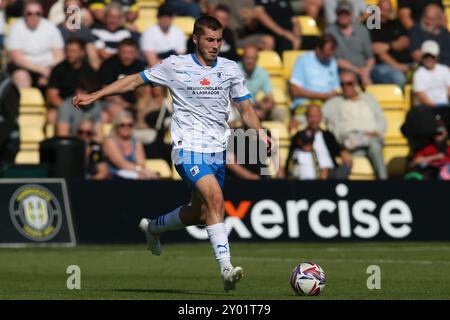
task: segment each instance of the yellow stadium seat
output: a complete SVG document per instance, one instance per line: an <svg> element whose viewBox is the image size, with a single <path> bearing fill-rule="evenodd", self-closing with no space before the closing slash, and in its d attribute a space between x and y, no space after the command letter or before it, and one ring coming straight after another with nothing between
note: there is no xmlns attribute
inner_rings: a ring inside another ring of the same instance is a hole
<svg viewBox="0 0 450 320"><path fill-rule="evenodd" d="M27 126L32 127L38 127L43 128L45 123L46 119L45 115L37 113L38 114L20 114L18 120L20 129L22 129Z"/></svg>
<svg viewBox="0 0 450 320"><path fill-rule="evenodd" d="M384 158L387 168L389 176L400 176L404 175L407 164L407 158L409 154L409 146L386 146L384 149Z"/></svg>
<svg viewBox="0 0 450 320"><path fill-rule="evenodd" d="M274 100L276 105L286 105L287 103L287 97L286 92L285 92L279 87L273 87L273 94Z"/></svg>
<svg viewBox="0 0 450 320"><path fill-rule="evenodd" d="M322 33L318 26L316 22L312 17L302 15L297 17L300 25L301 31L302 36L320 36Z"/></svg>
<svg viewBox="0 0 450 320"><path fill-rule="evenodd" d="M283 51L282 55L283 63L283 77L287 80L289 80L291 76L295 63L298 57L305 53L309 52L310 51L300 50L285 50L287 51Z"/></svg>
<svg viewBox="0 0 450 320"><path fill-rule="evenodd" d="M20 89L20 107L45 108L45 101L40 90L32 87L33 88L24 88Z"/></svg>
<svg viewBox="0 0 450 320"><path fill-rule="evenodd" d="M46 138L51 138L55 136L55 125L53 124L46 124L45 127L45 134Z"/></svg>
<svg viewBox="0 0 450 320"><path fill-rule="evenodd" d="M449 7L446 7L445 10L445 14L447 18L447 27L450 32L450 0L449 2Z"/></svg>
<svg viewBox="0 0 450 320"><path fill-rule="evenodd" d="M290 141L290 137L286 126L283 122L275 121L263 121L262 123L262 127L269 130L271 134L272 137L275 141L279 147L289 145Z"/></svg>
<svg viewBox="0 0 450 320"><path fill-rule="evenodd" d="M40 156L39 151L20 150L16 156L15 161L16 164L39 164L40 162Z"/></svg>
<svg viewBox="0 0 450 320"><path fill-rule="evenodd" d="M260 51L259 53L258 60L257 64L261 67L265 69L270 75L281 75L282 71L282 62L280 56L274 51Z"/></svg>
<svg viewBox="0 0 450 320"><path fill-rule="evenodd" d="M194 26L195 20L193 17L185 16L176 16L173 21L173 25L176 26L182 30L186 36L190 36L193 32L193 28Z"/></svg>
<svg viewBox="0 0 450 320"><path fill-rule="evenodd" d="M270 77L270 80L272 88L278 87L281 91L286 93L287 88L286 84L286 80L282 77L278 76L273 76L275 77Z"/></svg>
<svg viewBox="0 0 450 320"><path fill-rule="evenodd" d="M102 129L104 136L106 136L110 135L113 126L112 123L103 123L102 125Z"/></svg>
<svg viewBox="0 0 450 320"><path fill-rule="evenodd" d="M402 90L398 85L392 84L373 84L366 87L366 92L370 93L375 96L376 99L380 105L384 109L405 109L405 99Z"/></svg>
<svg viewBox="0 0 450 320"><path fill-rule="evenodd" d="M170 167L165 160L161 159L146 159L145 163L146 165L146 169L147 169L158 172L161 178L172 178L172 171Z"/></svg>
<svg viewBox="0 0 450 320"><path fill-rule="evenodd" d="M138 17L135 22L136 27L138 32L142 33L144 32L150 27L156 24L157 22L156 16L155 18L144 18Z"/></svg>
<svg viewBox="0 0 450 320"><path fill-rule="evenodd" d="M38 143L45 139L44 131L42 126L26 126L20 128L20 140L22 144L22 142L29 143Z"/></svg>
<svg viewBox="0 0 450 320"><path fill-rule="evenodd" d="M404 109L407 111L411 109L413 105L413 92L411 83L404 86L404 100L405 104L404 105Z"/></svg>
<svg viewBox="0 0 450 320"><path fill-rule="evenodd" d="M139 19L150 19L155 20L157 17L157 11L159 11L155 8L151 8L145 7L139 9Z"/></svg>
<svg viewBox="0 0 450 320"><path fill-rule="evenodd" d="M366 157L360 156L356 156L354 157L353 158L353 163L351 173L349 179L352 180L372 180L376 179L376 177L372 167L369 161Z"/></svg>
<svg viewBox="0 0 450 320"><path fill-rule="evenodd" d="M385 145L407 145L407 141L402 134L400 129L405 120L406 112L402 110L384 110L384 114L387 122L387 128L385 138Z"/></svg>

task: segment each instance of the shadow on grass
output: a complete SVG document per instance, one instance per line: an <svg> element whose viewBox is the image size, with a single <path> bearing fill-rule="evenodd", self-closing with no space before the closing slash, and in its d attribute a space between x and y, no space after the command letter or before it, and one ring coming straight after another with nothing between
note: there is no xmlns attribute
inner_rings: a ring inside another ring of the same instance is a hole
<svg viewBox="0 0 450 320"><path fill-rule="evenodd" d="M225 293L221 293L213 291L188 290L166 289L113 289L111 290L116 292L131 293L141 293L145 294L146 293L167 294L179 294L194 295L215 296L229 296L229 294Z"/></svg>

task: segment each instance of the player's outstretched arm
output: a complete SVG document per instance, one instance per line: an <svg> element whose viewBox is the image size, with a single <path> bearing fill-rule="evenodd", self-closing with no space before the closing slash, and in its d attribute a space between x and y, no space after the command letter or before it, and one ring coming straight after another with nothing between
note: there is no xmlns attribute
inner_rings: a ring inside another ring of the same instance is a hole
<svg viewBox="0 0 450 320"><path fill-rule="evenodd" d="M121 94L125 92L134 90L141 85L144 84L144 81L140 75L138 73L131 75L127 76L116 81L97 91L90 94L78 94L73 98L72 103L75 108L79 109L80 107L87 106L91 104L97 100L102 98L106 96L117 94Z"/></svg>
<svg viewBox="0 0 450 320"><path fill-rule="evenodd" d="M259 133L260 139L265 142L269 151L273 145L272 139L268 136L266 134L261 125L261 123L251 103L250 98L239 102L237 102L240 113L243 121L247 127L254 129Z"/></svg>

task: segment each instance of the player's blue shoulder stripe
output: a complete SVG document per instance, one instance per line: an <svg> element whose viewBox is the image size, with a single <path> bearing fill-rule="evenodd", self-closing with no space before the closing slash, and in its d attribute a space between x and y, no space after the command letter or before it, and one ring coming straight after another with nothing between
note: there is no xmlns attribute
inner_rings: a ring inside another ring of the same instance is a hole
<svg viewBox="0 0 450 320"><path fill-rule="evenodd" d="M205 67L205 66L201 64L201 63L197 58L193 52L191 55L191 56L194 62L199 65L203 67ZM218 61L217 57L216 59L212 65L211 66L212 68L216 66L217 64L217 59Z"/></svg>
<svg viewBox="0 0 450 320"><path fill-rule="evenodd" d="M141 77L144 81L146 83L151 83L151 82L147 77L145 74L145 70L139 73Z"/></svg>
<svg viewBox="0 0 450 320"><path fill-rule="evenodd" d="M248 94L241 97L239 97L233 98L234 101L238 101L239 102L253 98L252 97L252 96L249 92Z"/></svg>

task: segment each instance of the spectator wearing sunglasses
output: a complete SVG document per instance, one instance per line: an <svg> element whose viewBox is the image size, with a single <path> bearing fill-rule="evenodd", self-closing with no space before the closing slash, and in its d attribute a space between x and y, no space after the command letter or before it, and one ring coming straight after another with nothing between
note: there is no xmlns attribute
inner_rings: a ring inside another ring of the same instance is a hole
<svg viewBox="0 0 450 320"><path fill-rule="evenodd" d="M103 180L108 178L108 167L104 157L102 149L102 145L96 141L94 137L95 135L96 122L88 117L84 117L81 121L78 126L77 133L78 137L85 142L85 160L86 178L93 180Z"/></svg>
<svg viewBox="0 0 450 320"><path fill-rule="evenodd" d="M134 126L134 122L132 114L128 111L121 111L113 120L113 128L109 137L107 137L104 143L104 148L105 154L108 160L109 173L115 179L140 179L144 180L153 179L158 179L159 175L155 172L145 168L145 152L142 142L137 139L133 136Z"/></svg>
<svg viewBox="0 0 450 320"><path fill-rule="evenodd" d="M382 110L375 98L370 94L358 91L357 75L351 71L344 71L340 73L340 78L342 89L342 96L332 98L325 103L322 108L325 123L330 131L333 133L339 143L351 152L352 156L364 156L368 158L373 168L375 173L379 179L387 179L387 170L384 162L383 153L384 140L383 137L386 130L386 121Z"/></svg>
<svg viewBox="0 0 450 320"><path fill-rule="evenodd" d="M13 82L20 88L35 87L44 88L47 84L52 67L61 62L64 58L64 41L57 27L43 17L43 11L42 6L39 1L32 0L26 2L23 13L23 17L13 24L6 39L6 48L11 62L7 69L12 76Z"/></svg>

